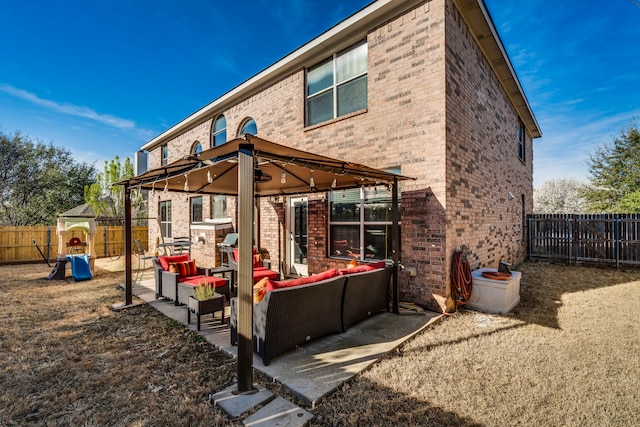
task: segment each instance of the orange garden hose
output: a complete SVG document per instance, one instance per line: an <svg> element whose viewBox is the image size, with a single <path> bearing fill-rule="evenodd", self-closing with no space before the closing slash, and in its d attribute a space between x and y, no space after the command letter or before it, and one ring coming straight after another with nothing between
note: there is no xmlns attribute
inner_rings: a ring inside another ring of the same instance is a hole
<svg viewBox="0 0 640 427"><path fill-rule="evenodd" d="M456 250L453 255L452 266L451 289L451 296L455 303L455 312L458 312L458 307L467 303L471 297L472 287L472 276L470 266L468 260L463 255L463 251Z"/></svg>

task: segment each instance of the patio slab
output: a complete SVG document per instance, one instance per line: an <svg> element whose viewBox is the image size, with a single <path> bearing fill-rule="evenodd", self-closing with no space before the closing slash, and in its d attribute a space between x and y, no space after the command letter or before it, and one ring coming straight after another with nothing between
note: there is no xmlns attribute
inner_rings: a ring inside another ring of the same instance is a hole
<svg viewBox="0 0 640 427"><path fill-rule="evenodd" d="M281 383L300 399L312 408L324 397L330 394L391 351L441 318L441 314L427 311L422 314L395 315L390 313L382 313L371 317L352 326L343 334L331 334L307 343L273 358L268 366L263 365L261 358L254 354L253 367L274 381ZM202 318L201 332L196 331L195 320L191 325L187 325L187 308L162 299L155 301L154 280L146 280L133 287L133 294L147 302L162 313L187 326L192 330L202 335L209 343L237 359L237 347L230 345L229 306L225 314L227 325L220 325L219 317L213 319L210 315Z"/></svg>

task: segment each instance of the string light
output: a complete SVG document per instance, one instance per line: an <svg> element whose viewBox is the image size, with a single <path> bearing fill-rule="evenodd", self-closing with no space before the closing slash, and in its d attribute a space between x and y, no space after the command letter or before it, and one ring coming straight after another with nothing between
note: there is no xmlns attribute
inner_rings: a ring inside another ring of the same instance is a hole
<svg viewBox="0 0 640 427"><path fill-rule="evenodd" d="M332 182L331 187L332 188L336 188L337 184L337 180L335 176L335 174Z"/></svg>
<svg viewBox="0 0 640 427"><path fill-rule="evenodd" d="M163 191L166 194L168 191L168 179L165 179L165 185Z"/></svg>
<svg viewBox="0 0 640 427"><path fill-rule="evenodd" d="M185 178L184 191L188 191L187 192L190 190L188 182L188 174L184 174Z"/></svg>
<svg viewBox="0 0 640 427"><path fill-rule="evenodd" d="M213 181L213 180L210 169L207 172L207 181L210 185Z"/></svg>
<svg viewBox="0 0 640 427"><path fill-rule="evenodd" d="M281 176L281 181L280 179L281 184L285 184L286 182L286 173L283 169Z"/></svg>
<svg viewBox="0 0 640 427"><path fill-rule="evenodd" d="M310 187L313 188L315 187L315 183L312 173L313 175L314 170L312 169L310 169L311 176L310 177Z"/></svg>

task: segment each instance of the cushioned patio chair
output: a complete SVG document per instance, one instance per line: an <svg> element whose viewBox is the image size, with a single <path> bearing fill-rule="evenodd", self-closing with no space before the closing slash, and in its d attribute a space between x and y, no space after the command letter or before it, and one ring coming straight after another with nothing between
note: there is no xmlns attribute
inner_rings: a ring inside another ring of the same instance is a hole
<svg viewBox="0 0 640 427"><path fill-rule="evenodd" d="M207 269L197 267L188 254L181 255L161 256L153 260L154 264L154 271L156 274L156 298L161 296L167 299L174 301L175 305L184 304L195 286L205 283L215 288L216 292L223 294L229 299L230 295L228 280L224 278L209 276Z"/></svg>
<svg viewBox="0 0 640 427"><path fill-rule="evenodd" d="M273 280L278 280L280 277L280 273L270 269L270 260L263 260L261 255L257 253L257 249L254 248L253 261L253 281L255 283L266 277ZM238 248L234 248L230 253L229 260L229 266L238 272Z"/></svg>

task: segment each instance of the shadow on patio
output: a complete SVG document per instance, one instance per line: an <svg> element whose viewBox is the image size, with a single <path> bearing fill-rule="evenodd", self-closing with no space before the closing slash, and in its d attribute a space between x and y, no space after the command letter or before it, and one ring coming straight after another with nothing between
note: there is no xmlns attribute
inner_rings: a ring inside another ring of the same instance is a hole
<svg viewBox="0 0 640 427"><path fill-rule="evenodd" d="M324 397L330 394L359 373L440 318L440 314L428 311L423 314L396 315L389 313L378 314L354 325L342 334L331 334L284 353L274 358L268 366L263 365L261 358L254 354L253 368L262 373L272 380L282 384L305 403L313 407ZM155 300L154 279L145 279L133 288L133 294L167 316L189 327L189 329L200 334L215 347L236 358L238 347L230 345L229 306L226 307L224 326L220 325L219 313L214 320L210 315L202 318L201 332L196 331L195 321L192 316L192 324L187 324L187 306L175 306L172 301Z"/></svg>

